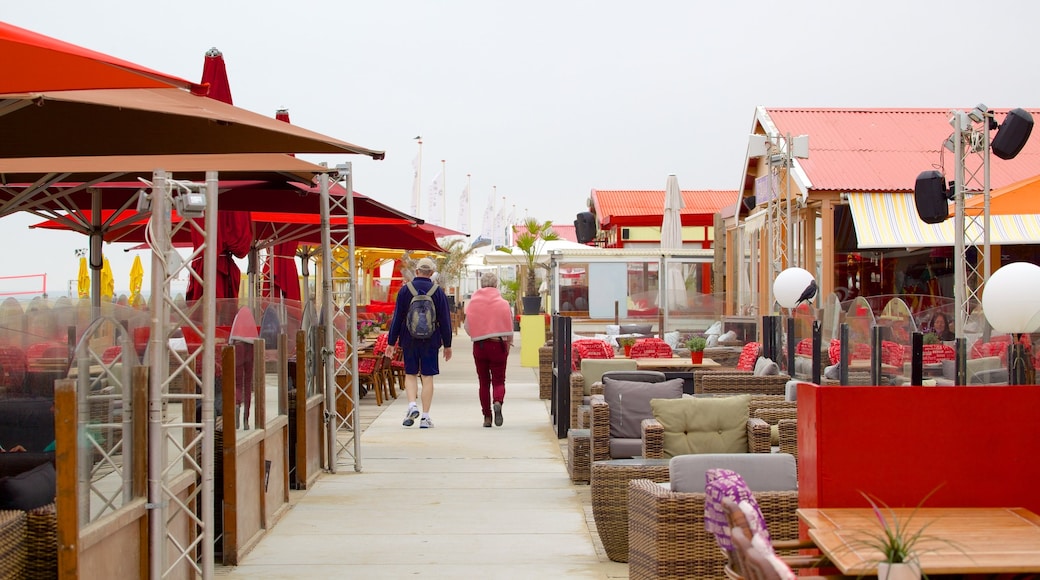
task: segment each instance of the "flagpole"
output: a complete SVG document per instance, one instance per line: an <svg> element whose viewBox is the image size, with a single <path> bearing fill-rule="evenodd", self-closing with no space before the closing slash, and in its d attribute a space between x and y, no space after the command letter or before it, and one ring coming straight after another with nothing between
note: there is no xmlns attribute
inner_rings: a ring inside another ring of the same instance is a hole
<svg viewBox="0 0 1040 580"><path fill-rule="evenodd" d="M420 217L419 213L421 206L421 195L422 181L421 177L422 173L422 146L423 142L421 136L417 136L413 139L417 140L418 150L417 165L415 169L415 182L413 185L413 205L412 210L414 217Z"/></svg>
<svg viewBox="0 0 1040 580"><path fill-rule="evenodd" d="M446 197L447 193L446 168L446 161L442 158L442 190L443 194L441 196L441 208L442 218L440 222L441 226L447 227L446 212Z"/></svg>
<svg viewBox="0 0 1040 580"><path fill-rule="evenodd" d="M466 199L465 201L466 205L464 209L465 215L465 227L468 231L472 229L470 225L472 214L470 210L470 202L469 198L471 194L470 192L471 180L471 173L466 173L467 181L465 190L466 192ZM462 229L463 224L459 223L460 231L464 231Z"/></svg>

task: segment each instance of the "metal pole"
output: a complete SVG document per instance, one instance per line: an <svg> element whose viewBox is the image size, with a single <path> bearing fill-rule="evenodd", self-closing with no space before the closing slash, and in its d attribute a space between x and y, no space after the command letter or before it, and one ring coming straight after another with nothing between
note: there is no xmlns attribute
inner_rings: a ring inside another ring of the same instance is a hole
<svg viewBox="0 0 1040 580"><path fill-rule="evenodd" d="M157 370L165 368L167 347L165 341L166 322L169 318L166 302L159 297L166 289L167 265L166 258L172 246L169 238L170 202L166 174L161 170L156 170L153 175L152 198L152 213L148 227L152 228L152 290L151 307L152 323L149 340L148 444L148 456L147 471L148 475L149 543L149 578L157 580L161 579L167 543L165 529L165 513L162 486L163 468L166 464L162 417L162 383L165 376Z"/></svg>
<svg viewBox="0 0 1040 580"><path fill-rule="evenodd" d="M357 273L355 235L355 222L352 179L352 163L348 162L344 164L345 170L345 187L347 191L349 268L350 266L349 289L350 302L349 307L351 324L348 329L348 335L355 346L352 350L350 358L352 381L351 389L353 401L360 402L360 390L358 378L358 348L359 343L357 334ZM360 414L358 409L359 405L355 404L353 409L354 419L352 427L354 431L353 441L354 447L354 466L356 473L362 470L361 461ZM344 173L343 166L339 172ZM442 206L445 200L442 197Z"/></svg>
<svg viewBox="0 0 1040 580"><path fill-rule="evenodd" d="M952 118L954 131L955 183L955 221L954 225L955 247L955 254L954 267L955 273L954 292L956 313L955 330L955 336L959 338L965 337L964 331L967 317L966 312L967 300L964 228L965 222L964 173L964 150L963 125L966 115L956 111Z"/></svg>
<svg viewBox="0 0 1040 580"><path fill-rule="evenodd" d="M337 430L336 419L336 389L335 376L336 372L332 296L332 263L329 194L329 179L327 174L320 174L319 179L321 190L321 207L322 275L322 293L321 308L325 329L324 351L320 354L324 362L325 383L324 388L325 395L326 449L328 460L328 468L331 473L336 473L336 460L335 443ZM352 192L346 194L351 197Z"/></svg>
<svg viewBox="0 0 1040 580"><path fill-rule="evenodd" d="M204 349L202 385L202 407L201 412L203 436L202 443L202 481L201 486L203 528L202 547L202 577L207 579L213 577L215 528L214 497L215 467L215 392L214 388L215 366L216 284L211 282L217 279L216 254L217 240L219 180L217 171L206 171L206 215L211 218L205 220L206 236L206 252L204 264L205 284L203 289L205 342Z"/></svg>

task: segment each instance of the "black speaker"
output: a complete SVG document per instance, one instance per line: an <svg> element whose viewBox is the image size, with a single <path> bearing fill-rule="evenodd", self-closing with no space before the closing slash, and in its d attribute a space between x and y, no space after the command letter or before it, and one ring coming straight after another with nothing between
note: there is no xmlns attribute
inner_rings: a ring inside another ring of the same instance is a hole
<svg viewBox="0 0 1040 580"><path fill-rule="evenodd" d="M1020 108L1011 109L998 129L997 133L991 144L992 151L999 158L1009 160L1015 157L1021 150L1027 142L1033 127L1033 119L1030 113Z"/></svg>
<svg viewBox="0 0 1040 580"><path fill-rule="evenodd" d="M595 216L590 212L582 212L577 214L576 219L574 222L577 240L580 243L587 243L595 239L597 231Z"/></svg>
<svg viewBox="0 0 1040 580"><path fill-rule="evenodd" d="M947 192L945 185L945 179L942 173L936 170L930 170L919 173L915 185L915 201L916 207L922 221L931 224L943 223L947 218L949 213Z"/></svg>
<svg viewBox="0 0 1040 580"><path fill-rule="evenodd" d="M757 205L757 199L753 196L747 196L742 198L742 203L744 211L747 214L751 213L755 209Z"/></svg>

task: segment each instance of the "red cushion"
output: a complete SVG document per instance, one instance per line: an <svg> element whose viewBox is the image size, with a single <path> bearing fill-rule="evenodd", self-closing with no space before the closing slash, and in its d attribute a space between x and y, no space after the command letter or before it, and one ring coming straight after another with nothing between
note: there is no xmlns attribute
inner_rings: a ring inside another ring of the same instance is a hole
<svg viewBox="0 0 1040 580"><path fill-rule="evenodd" d="M358 369L359 373L369 374L374 370L375 364L375 359L369 358L365 358L358 361Z"/></svg>
<svg viewBox="0 0 1040 580"><path fill-rule="evenodd" d="M599 359L614 358L614 350L604 341L596 339L580 339L572 342L572 370L576 371L580 369L581 360L586 358Z"/></svg>
<svg viewBox="0 0 1040 580"><path fill-rule="evenodd" d="M374 354L378 355L382 355L385 351L388 343L388 333L381 333L376 339L373 349Z"/></svg>
<svg viewBox="0 0 1040 580"><path fill-rule="evenodd" d="M750 342L745 344L739 357L736 367L737 370L748 371L753 371L761 350L761 344L757 342Z"/></svg>
<svg viewBox="0 0 1040 580"><path fill-rule="evenodd" d="M800 341L796 346L796 355L799 355L811 357L813 353L812 348L812 338L805 338Z"/></svg>
<svg viewBox="0 0 1040 580"><path fill-rule="evenodd" d="M902 365L903 361L903 354L904 350L903 345L890 341L882 341L882 363L888 365L897 367Z"/></svg>
<svg viewBox="0 0 1040 580"><path fill-rule="evenodd" d="M117 358L121 354L122 347L117 345L118 346L112 346L105 349L102 354L102 362L107 365Z"/></svg>
<svg viewBox="0 0 1040 580"><path fill-rule="evenodd" d="M672 349L666 342L659 338L651 337L638 339L631 349L630 358L671 358L673 355Z"/></svg>
<svg viewBox="0 0 1040 580"><path fill-rule="evenodd" d="M850 354L850 360L865 360L869 361L871 357L871 352L870 345L866 343L854 343L852 351ZM840 359L840 341L836 339L832 339L829 348L829 356L831 364L837 364ZM902 356L900 352L900 357Z"/></svg>
<svg viewBox="0 0 1040 580"><path fill-rule="evenodd" d="M941 344L927 344L923 346L923 352L922 356L923 364L936 364L946 360L955 360L955 350L949 346Z"/></svg>

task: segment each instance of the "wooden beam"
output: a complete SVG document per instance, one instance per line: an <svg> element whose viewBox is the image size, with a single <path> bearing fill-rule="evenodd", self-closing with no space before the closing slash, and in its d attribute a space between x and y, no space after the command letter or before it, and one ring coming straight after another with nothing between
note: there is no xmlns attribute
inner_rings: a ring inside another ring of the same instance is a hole
<svg viewBox="0 0 1040 580"><path fill-rule="evenodd" d="M57 496L56 501L57 519L58 577L64 579L78 579L79 530L78 485L78 452L77 429L78 410L76 381L71 379L61 379L54 382L55 401L55 434L57 478Z"/></svg>

